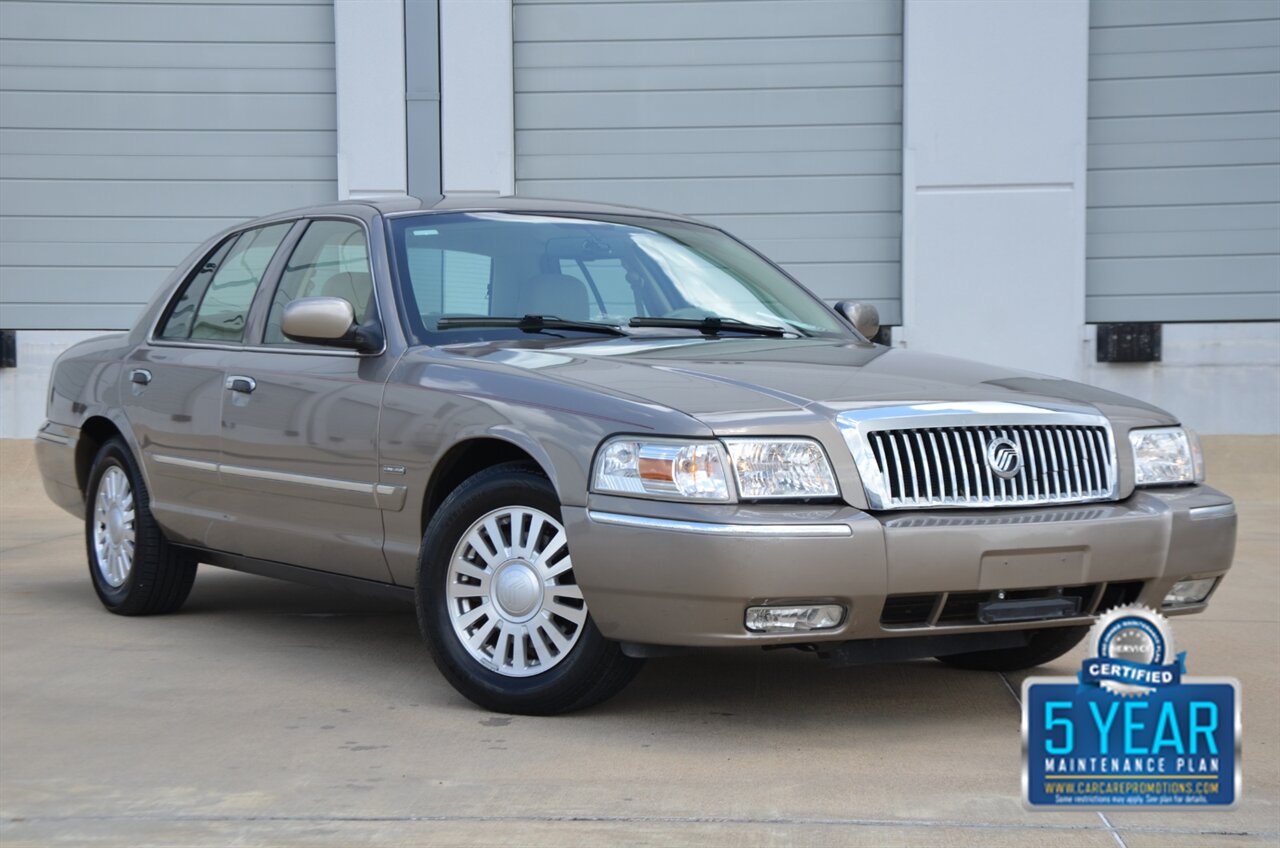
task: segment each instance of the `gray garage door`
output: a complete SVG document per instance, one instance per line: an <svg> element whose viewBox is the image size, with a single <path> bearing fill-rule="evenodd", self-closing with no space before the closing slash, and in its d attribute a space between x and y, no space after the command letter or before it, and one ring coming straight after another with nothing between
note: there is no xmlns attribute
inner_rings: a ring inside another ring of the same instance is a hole
<svg viewBox="0 0 1280 848"><path fill-rule="evenodd" d="M212 232L243 218L336 197L333 0L260 3L198 2L32 2L5 0L0 6L0 322L5 329L108 329L128 326L172 266Z"/></svg>
<svg viewBox="0 0 1280 848"><path fill-rule="evenodd" d="M1092 0L1090 44L1087 316L1090 321L1280 320L1280 1L1264 0Z"/></svg>
<svg viewBox="0 0 1280 848"><path fill-rule="evenodd" d="M902 9L900 1L838 2L818 0L547 2L516 0L514 12L515 56L516 193L622 203L687 213L724 226L772 257L826 299L856 296L877 304L886 323L900 324L901 99Z"/></svg>

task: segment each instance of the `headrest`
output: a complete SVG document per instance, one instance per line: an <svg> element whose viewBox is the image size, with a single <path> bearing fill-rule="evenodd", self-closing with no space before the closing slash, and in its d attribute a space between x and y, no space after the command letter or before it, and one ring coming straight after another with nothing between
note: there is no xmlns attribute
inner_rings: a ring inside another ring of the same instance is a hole
<svg viewBox="0 0 1280 848"><path fill-rule="evenodd" d="M521 287L518 297L518 307L522 314L551 315L570 320L587 320L590 315L588 290L584 282L575 277L563 274L540 274L530 279Z"/></svg>
<svg viewBox="0 0 1280 848"><path fill-rule="evenodd" d="M321 296L345 298L352 306L358 322L366 318L371 300L373 283L371 274L358 272L342 272L332 276L325 282L320 291Z"/></svg>

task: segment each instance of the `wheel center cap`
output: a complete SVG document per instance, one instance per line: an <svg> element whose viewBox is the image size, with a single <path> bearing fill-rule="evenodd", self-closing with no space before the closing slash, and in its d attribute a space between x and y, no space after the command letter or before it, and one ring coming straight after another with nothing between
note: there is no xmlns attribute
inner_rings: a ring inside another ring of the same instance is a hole
<svg viewBox="0 0 1280 848"><path fill-rule="evenodd" d="M108 518L108 533L110 538L113 543L119 543L123 535L124 526L123 513L119 508L112 508L109 513Z"/></svg>
<svg viewBox="0 0 1280 848"><path fill-rule="evenodd" d="M540 608L542 599L542 588L541 583L532 567L523 562L514 561L500 567L493 581L493 601L503 615L510 620L517 621L529 618Z"/></svg>

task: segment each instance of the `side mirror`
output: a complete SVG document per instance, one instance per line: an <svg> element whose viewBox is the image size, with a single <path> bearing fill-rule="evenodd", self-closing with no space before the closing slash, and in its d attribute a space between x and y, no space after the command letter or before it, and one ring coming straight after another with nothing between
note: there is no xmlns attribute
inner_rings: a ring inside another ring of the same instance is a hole
<svg viewBox="0 0 1280 848"><path fill-rule="evenodd" d="M880 327L880 321L877 308L871 304L863 302L845 300L837 303L835 309L861 334L868 340L872 339L878 334Z"/></svg>
<svg viewBox="0 0 1280 848"><path fill-rule="evenodd" d="M286 305L282 315L281 330L286 337L298 342L350 348L362 351L371 351L381 346L381 336L374 328L356 325L353 307L346 299L335 297L308 297L295 300Z"/></svg>

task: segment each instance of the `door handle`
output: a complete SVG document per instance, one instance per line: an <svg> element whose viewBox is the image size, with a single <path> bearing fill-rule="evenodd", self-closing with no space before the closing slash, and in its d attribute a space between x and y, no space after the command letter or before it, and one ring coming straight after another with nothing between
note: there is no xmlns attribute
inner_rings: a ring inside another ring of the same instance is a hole
<svg viewBox="0 0 1280 848"><path fill-rule="evenodd" d="M227 376L225 386L228 390L247 394L253 392L256 388L256 382L252 377L236 375L236 376Z"/></svg>
<svg viewBox="0 0 1280 848"><path fill-rule="evenodd" d="M151 382L152 378L152 373L146 369L135 369L130 372L130 380L132 383L145 386Z"/></svg>

